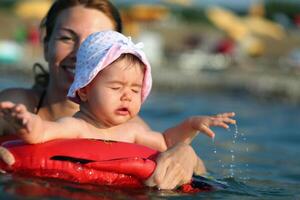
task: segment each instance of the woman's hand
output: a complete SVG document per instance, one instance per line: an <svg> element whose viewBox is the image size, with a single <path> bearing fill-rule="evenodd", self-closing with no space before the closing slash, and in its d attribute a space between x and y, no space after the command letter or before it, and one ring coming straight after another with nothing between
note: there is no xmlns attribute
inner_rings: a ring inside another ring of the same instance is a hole
<svg viewBox="0 0 300 200"><path fill-rule="evenodd" d="M173 189L177 186L181 185L190 181L194 172L199 175L205 173L206 171L205 167L202 161L195 153L191 146L184 143L179 143L173 147L165 152L161 153L156 160L157 164L156 168L154 172L150 178L145 182L146 185L151 187L155 186L161 189Z"/></svg>

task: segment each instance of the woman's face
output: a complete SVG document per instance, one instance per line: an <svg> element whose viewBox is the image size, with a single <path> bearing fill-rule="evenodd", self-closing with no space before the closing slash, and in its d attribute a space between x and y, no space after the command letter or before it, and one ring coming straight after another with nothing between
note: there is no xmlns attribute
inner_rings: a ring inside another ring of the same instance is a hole
<svg viewBox="0 0 300 200"><path fill-rule="evenodd" d="M49 65L50 81L50 87L54 87L58 91L67 91L69 87L73 80L75 68L76 58L76 53L79 46L86 37L92 33L100 31L109 30L113 30L114 26L111 20L104 14L100 11L95 9L87 8L80 6L76 6L65 10L60 13L58 17L51 36L50 35L49 41L45 43L45 58Z"/></svg>

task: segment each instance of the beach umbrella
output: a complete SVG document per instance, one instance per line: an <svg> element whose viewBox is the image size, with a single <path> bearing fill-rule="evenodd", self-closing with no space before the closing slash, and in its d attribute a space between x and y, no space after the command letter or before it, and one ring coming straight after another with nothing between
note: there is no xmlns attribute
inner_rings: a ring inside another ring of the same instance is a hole
<svg viewBox="0 0 300 200"><path fill-rule="evenodd" d="M159 6L165 6L169 8L177 8L186 7L190 7L195 5L195 1L193 0L113 0L113 4L114 2L117 6L117 7L121 5L128 8L129 7L135 6L138 5Z"/></svg>
<svg viewBox="0 0 300 200"><path fill-rule="evenodd" d="M251 34L255 34L272 38L273 39L281 39L285 36L285 32L282 26L276 23L259 16L250 16L240 17L233 13L233 12L223 8L217 7L213 7L208 9L206 13L208 18L212 23L235 39L240 40L247 36Z"/></svg>
<svg viewBox="0 0 300 200"><path fill-rule="evenodd" d="M163 2L176 5L185 6L190 6L192 4L192 0L162 0L162 2Z"/></svg>
<svg viewBox="0 0 300 200"><path fill-rule="evenodd" d="M284 28L280 25L264 18L256 16L247 16L249 17L245 17L243 21L250 31L256 34L257 34L269 37L273 39L275 39L279 40L285 37L285 32Z"/></svg>
<svg viewBox="0 0 300 200"><path fill-rule="evenodd" d="M23 1L18 1L16 5L15 6L15 12L17 15L23 19L35 19L39 20L43 18L46 14L52 3L52 1L50 0L21 0Z"/></svg>
<svg viewBox="0 0 300 200"><path fill-rule="evenodd" d="M231 11L220 7L211 7L206 10L206 14L209 20L217 27L224 31L228 34L234 39L236 40L240 40L244 38L245 36L249 34L249 30L247 26L245 25L241 19L241 18L236 15Z"/></svg>

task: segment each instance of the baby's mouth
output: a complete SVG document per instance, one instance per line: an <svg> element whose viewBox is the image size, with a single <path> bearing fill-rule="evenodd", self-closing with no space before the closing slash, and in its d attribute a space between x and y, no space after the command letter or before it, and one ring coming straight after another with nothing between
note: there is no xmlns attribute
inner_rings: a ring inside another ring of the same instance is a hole
<svg viewBox="0 0 300 200"><path fill-rule="evenodd" d="M117 114L120 115L128 115L129 113L129 112L128 108L124 107L120 108L119 107L116 111Z"/></svg>

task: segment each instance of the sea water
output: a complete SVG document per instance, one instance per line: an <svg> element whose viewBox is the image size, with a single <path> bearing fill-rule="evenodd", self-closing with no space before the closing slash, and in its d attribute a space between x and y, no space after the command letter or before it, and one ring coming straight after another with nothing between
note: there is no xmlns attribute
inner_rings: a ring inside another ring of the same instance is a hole
<svg viewBox="0 0 300 200"><path fill-rule="evenodd" d="M300 166L300 159L296 159L300 152L300 136L299 132L300 124L300 106L283 103L268 101L259 101L250 96L244 94L226 93L198 93L194 94L184 93L158 93L153 95L151 99L143 113L144 117L150 119L150 124L156 125L160 130L164 130L173 123L178 122L188 116L193 115L211 115L223 112L229 112L234 111L236 114L235 118L237 122L237 126L231 125L229 130L218 128L213 128L216 134L214 141L204 135L200 135L194 140L192 144L195 150L204 161L209 171L210 175L229 184L227 189L207 194L197 194L196 197L201 197L215 199L300 199ZM150 111L155 109L155 113Z"/></svg>
<svg viewBox="0 0 300 200"><path fill-rule="evenodd" d="M201 133L192 143L193 148L204 162L209 172L207 176L212 177L226 183L229 187L211 192L192 194L182 194L170 191L144 190L124 190L107 187L97 187L71 184L59 181L24 178L4 174L0 175L0 199L140 199L144 200L149 199L239 199L300 199L300 146L300 106L268 101L258 101L252 97L243 94L227 93L206 93L158 92L154 91L143 107L141 115L150 125L155 130L162 131L192 115L212 115L223 112L236 112L237 126L231 125L229 130L216 127L212 128L216 135L214 141ZM17 84L9 79L0 79L0 89Z"/></svg>

